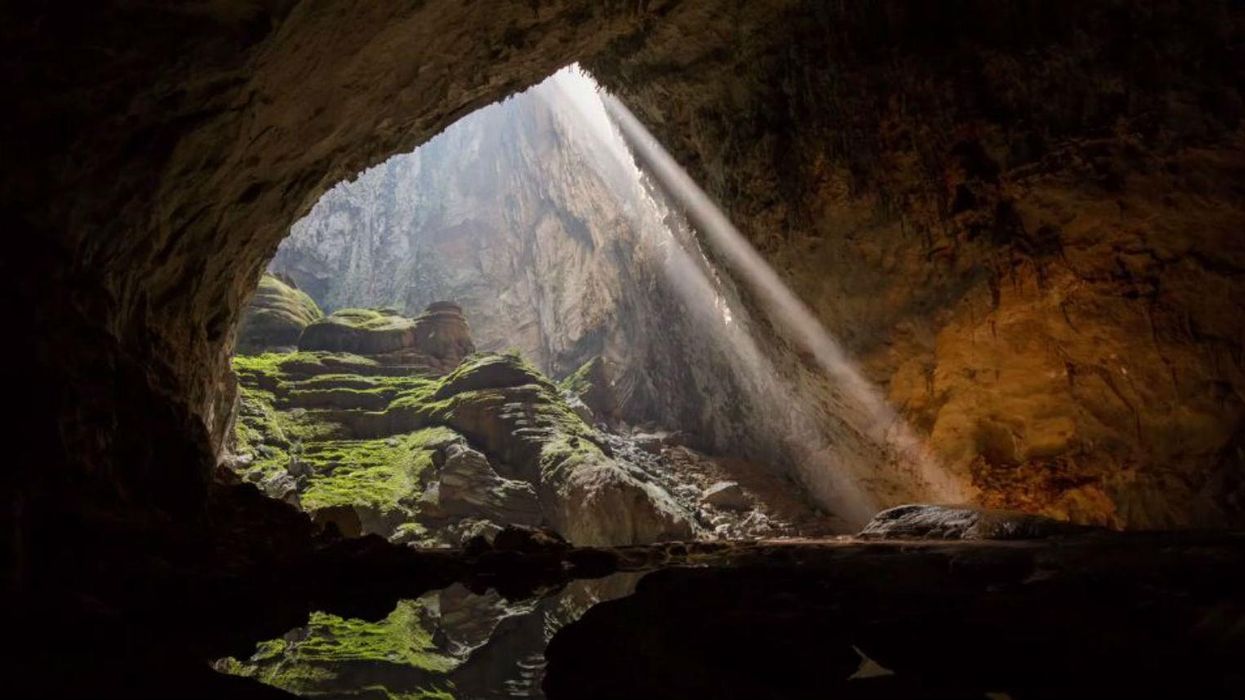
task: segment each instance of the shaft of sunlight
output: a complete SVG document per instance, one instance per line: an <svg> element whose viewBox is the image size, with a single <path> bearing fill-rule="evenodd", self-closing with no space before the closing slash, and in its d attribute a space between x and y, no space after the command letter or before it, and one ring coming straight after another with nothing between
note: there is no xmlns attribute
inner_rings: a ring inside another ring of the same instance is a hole
<svg viewBox="0 0 1245 700"><path fill-rule="evenodd" d="M696 229L758 297L769 315L815 358L817 365L835 384L842 395L856 409L841 418L854 424L854 428L891 453L897 467L919 481L918 492L930 499L943 502L960 502L968 500L971 490L965 482L949 473L929 452L923 442L862 374L807 307L794 295L724 214L618 98L602 91L600 98L606 111L618 127L634 155L644 168L684 210Z"/></svg>

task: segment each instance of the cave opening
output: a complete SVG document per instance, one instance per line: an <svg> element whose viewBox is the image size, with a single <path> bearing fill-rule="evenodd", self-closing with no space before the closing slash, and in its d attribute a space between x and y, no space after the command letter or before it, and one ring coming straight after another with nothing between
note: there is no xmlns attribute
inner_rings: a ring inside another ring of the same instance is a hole
<svg viewBox="0 0 1245 700"><path fill-rule="evenodd" d="M822 327L631 112L574 63L527 90L469 114L411 153L397 155L330 189L280 244L238 324L232 365L238 380L237 415L221 461L238 479L302 510L333 536L375 536L416 548L482 548L514 528L536 528L582 547L808 537L857 531L878 509L908 501L963 502L968 495L930 478L940 467ZM419 672L388 692L438 692L448 687L491 693L500 678L512 693L538 695L546 637L597 602L629 594L637 577L622 573L515 605L456 586L400 602L388 617L373 623L316 612L308 625L259 646L251 657L220 659L216 668L300 692L341 692L343 675L358 687L394 681L372 667L392 654ZM509 650L490 654L491 634L467 645L458 626L494 627L508 617L527 620ZM350 650L371 636L384 640L383 649Z"/></svg>

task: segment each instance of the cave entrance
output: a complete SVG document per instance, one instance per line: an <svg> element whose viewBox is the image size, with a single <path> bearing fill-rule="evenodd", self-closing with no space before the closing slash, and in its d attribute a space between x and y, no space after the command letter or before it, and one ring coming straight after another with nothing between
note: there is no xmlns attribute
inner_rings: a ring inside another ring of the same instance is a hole
<svg viewBox="0 0 1245 700"><path fill-rule="evenodd" d="M374 534L421 546L458 546L511 525L550 528L578 544L629 544L671 539L765 537L854 531L887 501L959 499L931 488L925 454L821 327L700 190L623 107L574 64L524 92L470 114L412 153L397 155L328 191L282 242L239 324L233 365L240 382L240 401L225 461L238 475L346 535Z"/></svg>

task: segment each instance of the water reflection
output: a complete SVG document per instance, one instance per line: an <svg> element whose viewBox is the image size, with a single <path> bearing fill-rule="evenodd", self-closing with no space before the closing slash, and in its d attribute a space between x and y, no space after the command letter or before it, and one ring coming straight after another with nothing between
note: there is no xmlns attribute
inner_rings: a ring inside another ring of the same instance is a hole
<svg viewBox="0 0 1245 700"><path fill-rule="evenodd" d="M401 600L386 618L373 622L344 618L322 612L312 613L307 625L258 645L250 659L222 659L215 664L218 671L250 677L294 693L322 697L430 699L466 698L543 697L541 686L545 665L544 650L552 635L597 603L632 594L641 573L626 572L599 579L570 581L565 587L530 600L508 601L493 590L478 595L459 584L409 600Z"/></svg>

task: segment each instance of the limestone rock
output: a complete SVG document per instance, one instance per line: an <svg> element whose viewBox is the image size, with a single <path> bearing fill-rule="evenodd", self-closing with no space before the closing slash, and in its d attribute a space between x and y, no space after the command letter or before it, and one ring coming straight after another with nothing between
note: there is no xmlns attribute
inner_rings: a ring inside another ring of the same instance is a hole
<svg viewBox="0 0 1245 700"><path fill-rule="evenodd" d="M703 502L717 508L729 510L748 510L752 505L751 500L739 485L735 482L723 481L714 484L704 491L701 497Z"/></svg>
<svg viewBox="0 0 1245 700"><path fill-rule="evenodd" d="M904 505L885 510L877 514L860 533L860 537L870 539L952 539L975 540L994 539L1001 540L1034 539L1083 533L1098 529L1019 512L957 506L917 505Z"/></svg>
<svg viewBox="0 0 1245 700"><path fill-rule="evenodd" d="M610 363L603 357L598 355L589 360L560 382L560 386L569 394L577 398L585 404L597 418L608 423L615 422L621 418L621 407L614 383L614 373L610 368Z"/></svg>
<svg viewBox="0 0 1245 700"><path fill-rule="evenodd" d="M310 297L295 286L289 278L265 273L243 314L239 324L235 352L243 354L255 354L268 351L287 351L298 346L299 339L306 326L323 318L321 310Z"/></svg>
<svg viewBox="0 0 1245 700"><path fill-rule="evenodd" d="M421 352L439 361L444 367L451 368L457 366L463 358L475 352L475 347L469 327L461 307L456 303L445 301L439 301L428 305L423 314L415 319L414 338L414 347Z"/></svg>
<svg viewBox="0 0 1245 700"><path fill-rule="evenodd" d="M324 319L310 325L305 329L299 341L299 350L306 351L343 352L364 355L380 355L414 348L414 321L391 309L344 309L336 311Z"/></svg>
<svg viewBox="0 0 1245 700"><path fill-rule="evenodd" d="M445 398L461 393L483 389L502 389L527 385L550 387L549 382L534 368L527 364L518 356L503 354L487 354L479 356L449 376L436 393L436 398Z"/></svg>
<svg viewBox="0 0 1245 700"><path fill-rule="evenodd" d="M501 477L493 468L485 455L459 442L445 447L441 466L432 477L437 481L421 501L421 520L434 519L458 519L471 518L504 524L537 525L541 519L541 511L534 489L529 483Z"/></svg>

